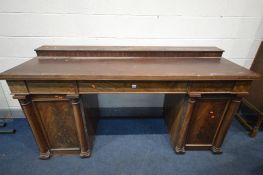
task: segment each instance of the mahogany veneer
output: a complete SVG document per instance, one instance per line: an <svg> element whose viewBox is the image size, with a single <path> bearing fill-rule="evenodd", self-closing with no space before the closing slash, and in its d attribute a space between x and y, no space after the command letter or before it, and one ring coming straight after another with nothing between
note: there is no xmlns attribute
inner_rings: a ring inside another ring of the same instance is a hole
<svg viewBox="0 0 263 175"><path fill-rule="evenodd" d="M116 57L169 57L174 56L178 57L182 56L183 57L221 57L223 50L215 47L167 47L153 46L149 47L137 46L41 46L35 50L38 56L59 56L82 57L111 57L109 56Z"/></svg>
<svg viewBox="0 0 263 175"><path fill-rule="evenodd" d="M237 65L221 57L224 50L213 47L149 47L85 46L43 46L35 50L38 56L20 65L0 74L0 78L6 80L13 96L18 99L27 118L40 150L40 159L47 159L53 154L78 154L82 157L89 157L95 136L96 122L99 116L97 94L104 93L165 93L164 113L171 139L172 145L177 153L184 153L186 149L210 149L215 153L220 153L222 144L225 136L242 97L247 95L252 81L259 78L258 74Z"/></svg>

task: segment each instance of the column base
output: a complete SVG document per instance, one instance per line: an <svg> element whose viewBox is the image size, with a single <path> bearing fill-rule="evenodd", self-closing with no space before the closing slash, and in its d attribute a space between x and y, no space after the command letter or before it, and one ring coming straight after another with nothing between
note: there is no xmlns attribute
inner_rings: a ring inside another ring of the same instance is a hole
<svg viewBox="0 0 263 175"><path fill-rule="evenodd" d="M183 147L180 148L176 146L175 149L175 153L178 154L184 154L185 152L185 148Z"/></svg>
<svg viewBox="0 0 263 175"><path fill-rule="evenodd" d="M213 153L214 154L222 154L222 149L220 148L218 148L214 146L212 146L211 150Z"/></svg>
<svg viewBox="0 0 263 175"><path fill-rule="evenodd" d="M88 158L92 155L91 154L90 150L85 151L87 152L81 152L80 154L80 158Z"/></svg>
<svg viewBox="0 0 263 175"><path fill-rule="evenodd" d="M250 133L249 132L249 136L253 138L257 136L259 128L260 127L254 127ZM261 122L260 121L260 123L261 123Z"/></svg>
<svg viewBox="0 0 263 175"><path fill-rule="evenodd" d="M51 155L50 152L51 151L48 151L44 153L40 153L39 159L44 160L45 160L49 159Z"/></svg>

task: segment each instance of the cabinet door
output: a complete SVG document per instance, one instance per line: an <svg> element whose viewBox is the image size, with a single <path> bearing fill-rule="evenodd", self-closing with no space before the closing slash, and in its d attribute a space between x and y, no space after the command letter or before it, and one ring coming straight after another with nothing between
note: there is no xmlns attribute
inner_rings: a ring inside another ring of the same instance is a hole
<svg viewBox="0 0 263 175"><path fill-rule="evenodd" d="M211 145L215 136L217 130L219 126L224 114L227 107L228 101L227 99L219 99L205 98L202 98L198 99L194 107L188 130L187 139L186 145L187 144L198 144Z"/></svg>
<svg viewBox="0 0 263 175"><path fill-rule="evenodd" d="M43 129L48 141L50 148L52 149L79 148L79 144L77 135L76 130L76 126L75 124L73 110L71 104L68 100L62 100L46 99L44 100L37 100L33 101L35 108L39 118L42 125L42 129Z"/></svg>

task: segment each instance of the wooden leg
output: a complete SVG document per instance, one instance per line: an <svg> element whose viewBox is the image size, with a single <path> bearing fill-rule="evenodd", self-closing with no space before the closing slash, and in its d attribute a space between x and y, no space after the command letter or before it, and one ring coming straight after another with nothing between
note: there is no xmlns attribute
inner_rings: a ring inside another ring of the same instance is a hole
<svg viewBox="0 0 263 175"><path fill-rule="evenodd" d="M241 124L242 125L250 131L254 128L250 125L248 123L242 116L240 113L237 113L236 116L237 119Z"/></svg>
<svg viewBox="0 0 263 175"><path fill-rule="evenodd" d="M76 125L77 133L80 145L80 156L81 158L85 158L90 157L90 152L86 136L85 131L84 121L83 120L81 111L79 98L74 98L73 100L72 98L72 103L74 115Z"/></svg>
<svg viewBox="0 0 263 175"><path fill-rule="evenodd" d="M192 116L193 106L194 108L194 103L196 102L194 98L189 98L191 99L188 99L187 107L184 118L183 120L184 120L181 127L179 136L178 141L175 148L175 152L178 154L182 154L185 153L185 144L187 131L191 116Z"/></svg>
<svg viewBox="0 0 263 175"><path fill-rule="evenodd" d="M231 101L228 109L226 114L225 115L220 127L221 127L213 143L213 145L211 149L213 153L218 154L222 153L221 147L225 136L230 126L232 120L239 107L241 100L242 99L238 98Z"/></svg>
<svg viewBox="0 0 263 175"><path fill-rule="evenodd" d="M263 121L263 116L258 116L257 122L255 126L253 128L249 135L252 137L256 137L256 136L261 125Z"/></svg>
<svg viewBox="0 0 263 175"><path fill-rule="evenodd" d="M34 111L34 108L30 99L26 99L26 98L24 99L19 99L20 104L27 119L31 128L36 141L39 147L40 153L40 154L39 158L45 160L50 158L50 153L48 145L40 126L39 122L36 115Z"/></svg>
<svg viewBox="0 0 263 175"><path fill-rule="evenodd" d="M255 126L252 125L254 124L250 124L244 117L243 118L241 113L236 114L237 118L242 125L246 127L249 131L249 136L252 137L256 137L256 136L261 125L263 121L263 117L262 112L258 110L255 106L245 99L242 100L242 101L244 105L254 112L255 112L255 113L257 117L257 121Z"/></svg>

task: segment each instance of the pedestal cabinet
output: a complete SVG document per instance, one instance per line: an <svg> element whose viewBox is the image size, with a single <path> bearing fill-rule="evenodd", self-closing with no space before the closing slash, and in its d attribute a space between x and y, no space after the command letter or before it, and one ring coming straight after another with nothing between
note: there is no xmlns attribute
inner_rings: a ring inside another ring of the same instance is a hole
<svg viewBox="0 0 263 175"><path fill-rule="evenodd" d="M191 97L183 95L176 97L171 97L177 95L166 95L165 111L166 119L171 137L171 141L175 149L176 153L184 153L186 149L211 149L215 153L221 153L221 146L227 130L229 127L232 120L233 116L237 110L240 103L240 97L234 95L216 94L211 94L207 95L203 95L203 97Z"/></svg>
<svg viewBox="0 0 263 175"><path fill-rule="evenodd" d="M32 129L33 134L39 146L41 159L48 159L50 155L67 154L80 154L80 158L89 157L92 148L96 127L97 115L97 107L89 105L92 103L97 103L97 98L92 95L81 96L69 95L51 95L43 94L43 96L39 90L38 95L15 95L14 98L18 99L23 110ZM53 93L51 89L49 93ZM89 97L91 100L89 103Z"/></svg>
<svg viewBox="0 0 263 175"><path fill-rule="evenodd" d="M62 96L54 95L56 96L42 96L32 97L32 101L36 115L41 126L42 130L44 134L47 139L48 145L51 151L59 151L63 150L72 151L80 150L80 144L77 136L76 123L74 116L73 108L71 100L67 99Z"/></svg>

